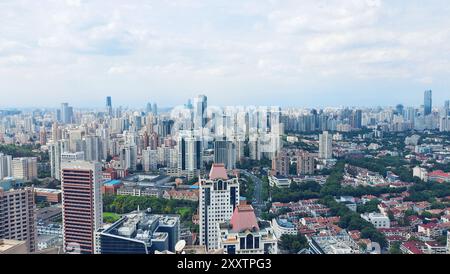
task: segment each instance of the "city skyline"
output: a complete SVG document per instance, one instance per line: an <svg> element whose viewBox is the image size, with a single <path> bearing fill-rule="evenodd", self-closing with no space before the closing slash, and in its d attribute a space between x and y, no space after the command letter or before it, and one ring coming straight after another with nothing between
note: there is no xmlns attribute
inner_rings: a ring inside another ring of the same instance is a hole
<svg viewBox="0 0 450 274"><path fill-rule="evenodd" d="M244 3L224 1L159 1L142 4L137 2L68 0L64 1L45 1L38 3L23 1L1 1L0 6L0 33L0 80L3 98L0 107L50 107L66 101L77 107L103 106L104 97L112 96L119 105L139 107L142 100L156 101L162 106L182 105L186 99L204 92L212 101L227 105L242 104L298 106L377 105L419 105L422 101L419 94L428 89L433 90L435 105L443 104L449 85L448 74L450 66L445 60L449 53L450 32L441 27L450 24L448 17L449 7L445 1L435 0L424 4L418 1L398 2L376 0L358 1L248 1Z"/></svg>

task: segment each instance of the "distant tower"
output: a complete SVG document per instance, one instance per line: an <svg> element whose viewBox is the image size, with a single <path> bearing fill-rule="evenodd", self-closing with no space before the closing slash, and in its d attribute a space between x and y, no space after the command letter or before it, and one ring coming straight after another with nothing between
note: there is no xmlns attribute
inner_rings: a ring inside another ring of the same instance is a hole
<svg viewBox="0 0 450 274"><path fill-rule="evenodd" d="M110 116L112 115L112 100L111 96L107 96L109 97L106 97L106 105L107 111Z"/></svg>
<svg viewBox="0 0 450 274"><path fill-rule="evenodd" d="M327 132L329 131L324 131L322 135L321 133L319 136L319 158L322 159L332 159L332 135Z"/></svg>
<svg viewBox="0 0 450 274"><path fill-rule="evenodd" d="M432 112L432 90L426 90L424 93L424 115L430 115Z"/></svg>

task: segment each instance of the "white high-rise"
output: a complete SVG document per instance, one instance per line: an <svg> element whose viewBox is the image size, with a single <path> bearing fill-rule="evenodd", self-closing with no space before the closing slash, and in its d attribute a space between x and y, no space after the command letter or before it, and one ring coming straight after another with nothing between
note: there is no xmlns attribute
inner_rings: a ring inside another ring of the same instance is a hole
<svg viewBox="0 0 450 274"><path fill-rule="evenodd" d="M238 178L229 178L224 165L222 164L213 164L208 179L201 179L200 184L199 215L199 223L200 245L204 245L209 250L219 249L219 224L230 220L233 214L234 210L239 204L239 182Z"/></svg>
<svg viewBox="0 0 450 274"><path fill-rule="evenodd" d="M332 159L333 155L332 154L332 136L328 131L324 131L322 135L321 133L319 136L319 158L322 159Z"/></svg>

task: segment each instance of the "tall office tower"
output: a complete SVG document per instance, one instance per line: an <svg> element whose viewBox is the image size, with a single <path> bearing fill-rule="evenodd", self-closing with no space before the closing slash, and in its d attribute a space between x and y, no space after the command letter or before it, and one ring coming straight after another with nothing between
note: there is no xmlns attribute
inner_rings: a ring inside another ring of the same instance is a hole
<svg viewBox="0 0 450 274"><path fill-rule="evenodd" d="M222 164L213 164L208 179L200 179L200 186L199 213L199 227L200 245L205 246L208 250L217 249L219 248L219 224L230 220L235 209L239 203L239 182L238 178L229 178L224 165Z"/></svg>
<svg viewBox="0 0 450 274"><path fill-rule="evenodd" d="M152 105L149 101L146 105L146 114L148 114L152 113Z"/></svg>
<svg viewBox="0 0 450 274"><path fill-rule="evenodd" d="M314 174L315 166L315 161L314 157L311 153L304 151L298 151L296 152L297 162L297 175L310 175Z"/></svg>
<svg viewBox="0 0 450 274"><path fill-rule="evenodd" d="M45 145L47 142L47 138L45 126L43 126L40 128L39 135L39 141L40 145Z"/></svg>
<svg viewBox="0 0 450 274"><path fill-rule="evenodd" d="M193 99L193 112L194 117L193 119L194 125L194 129L199 129L205 127L207 122L206 112L207 110L207 97L204 95L200 95L194 98Z"/></svg>
<svg viewBox="0 0 450 274"><path fill-rule="evenodd" d="M34 198L34 192L33 188L16 188L10 185L0 185L0 239L4 239L26 241L27 252L36 252L36 240L37 236L36 229L36 222Z"/></svg>
<svg viewBox="0 0 450 274"><path fill-rule="evenodd" d="M85 160L90 161L100 161L105 158L104 157L102 151L103 151L102 146L102 142L99 136L86 136L85 139L85 147L84 152L85 156Z"/></svg>
<svg viewBox="0 0 450 274"><path fill-rule="evenodd" d="M352 114L352 119L351 123L352 127L356 129L360 129L362 126L362 111L360 110L355 110Z"/></svg>
<svg viewBox="0 0 450 274"><path fill-rule="evenodd" d="M157 150L152 150L149 146L147 149L143 150L142 156L143 164L143 168L145 172L153 171L157 170L158 159L158 155Z"/></svg>
<svg viewBox="0 0 450 274"><path fill-rule="evenodd" d="M157 114L158 116L158 107L156 103L154 103L152 107L152 114L156 116Z"/></svg>
<svg viewBox="0 0 450 274"><path fill-rule="evenodd" d="M8 155L4 155L3 153L0 153L0 180L1 180L6 177L12 177L12 156Z"/></svg>
<svg viewBox="0 0 450 274"><path fill-rule="evenodd" d="M120 152L120 158L121 166L125 169L127 169L131 171L135 171L137 166L137 146L134 144L126 144L121 147Z"/></svg>
<svg viewBox="0 0 450 274"><path fill-rule="evenodd" d="M112 100L111 96L107 96L106 99L106 106L107 112L109 116L112 116Z"/></svg>
<svg viewBox="0 0 450 274"><path fill-rule="evenodd" d="M216 140L214 143L214 163L223 164L225 165L226 169L230 170L235 168L236 160L236 148L235 144L231 141L223 140Z"/></svg>
<svg viewBox="0 0 450 274"><path fill-rule="evenodd" d="M430 115L432 112L432 90L426 90L424 93L424 115Z"/></svg>
<svg viewBox="0 0 450 274"><path fill-rule="evenodd" d="M64 124L71 124L73 121L73 108L67 103L62 103L61 106L61 122Z"/></svg>
<svg viewBox="0 0 450 274"><path fill-rule="evenodd" d="M37 178L37 158L35 157L25 157L23 158L14 158L12 161L12 173L14 178L27 181L30 181L36 178Z"/></svg>
<svg viewBox="0 0 450 274"><path fill-rule="evenodd" d="M446 100L444 104L444 113L447 117L448 116L450 115L450 100Z"/></svg>
<svg viewBox="0 0 450 274"><path fill-rule="evenodd" d="M102 172L101 164L97 162L79 161L62 162L61 181L62 191L63 243L64 251L85 254L94 254L98 249L95 232L102 227L102 196L101 192Z"/></svg>
<svg viewBox="0 0 450 274"><path fill-rule="evenodd" d="M203 156L202 142L199 137L194 136L193 131L180 132L178 143L178 168L181 173L185 174L189 177L192 178L196 176L197 171L203 168Z"/></svg>
<svg viewBox="0 0 450 274"><path fill-rule="evenodd" d="M324 131L322 135L321 133L319 136L319 158L322 159L332 159L332 136L328 131Z"/></svg>
<svg viewBox="0 0 450 274"><path fill-rule="evenodd" d="M414 128L416 113L416 109L413 107L408 107L406 111L406 115L405 118Z"/></svg>

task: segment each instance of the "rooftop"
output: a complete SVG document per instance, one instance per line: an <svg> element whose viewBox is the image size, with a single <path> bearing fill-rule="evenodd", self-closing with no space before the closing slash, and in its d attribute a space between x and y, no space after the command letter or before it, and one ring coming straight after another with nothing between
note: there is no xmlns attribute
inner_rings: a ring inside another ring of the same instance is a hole
<svg viewBox="0 0 450 274"><path fill-rule="evenodd" d="M228 176L224 164L213 164L210 171L209 178L212 180L219 179L228 180Z"/></svg>
<svg viewBox="0 0 450 274"><path fill-rule="evenodd" d="M254 230L254 229L258 230L260 229L258 223L253 207L250 205L240 205L238 206L237 206L233 214L230 222L232 229L233 232L242 232L246 230Z"/></svg>

